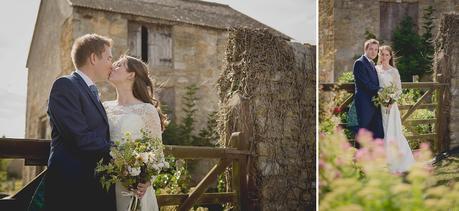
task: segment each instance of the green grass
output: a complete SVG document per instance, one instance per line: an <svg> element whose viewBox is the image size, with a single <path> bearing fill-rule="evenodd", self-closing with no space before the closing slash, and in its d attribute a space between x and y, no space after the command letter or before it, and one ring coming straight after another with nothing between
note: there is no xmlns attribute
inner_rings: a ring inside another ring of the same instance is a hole
<svg viewBox="0 0 459 211"><path fill-rule="evenodd" d="M434 169L434 178L435 178L437 182L435 183L438 185L446 185L455 182L459 182L459 154L457 154L448 157L435 164Z"/></svg>

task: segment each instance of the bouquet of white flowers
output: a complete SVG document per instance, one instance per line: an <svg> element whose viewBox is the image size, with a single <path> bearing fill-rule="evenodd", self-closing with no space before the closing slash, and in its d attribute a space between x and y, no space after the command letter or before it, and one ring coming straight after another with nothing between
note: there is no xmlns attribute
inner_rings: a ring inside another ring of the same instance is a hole
<svg viewBox="0 0 459 211"><path fill-rule="evenodd" d="M165 158L163 153L164 147L161 140L157 138L153 138L149 132L144 130L141 130L142 137L133 140L130 133L126 133L122 141L116 141L110 152L112 159L109 163L103 163L101 159L96 166L96 171L100 176L100 181L103 187L108 191L111 185L119 182L129 190L132 191L125 194L132 196L131 210L136 210L140 202L134 192L134 191L139 183L144 183L151 180L160 173L163 168L169 168L169 163L165 161Z"/></svg>
<svg viewBox="0 0 459 211"><path fill-rule="evenodd" d="M397 87L393 84L390 84L392 85L383 88L378 91L378 95L377 95L373 97L373 101L376 106L381 106L388 107L388 106L393 104L393 103L397 102L398 98L399 98L398 91Z"/></svg>

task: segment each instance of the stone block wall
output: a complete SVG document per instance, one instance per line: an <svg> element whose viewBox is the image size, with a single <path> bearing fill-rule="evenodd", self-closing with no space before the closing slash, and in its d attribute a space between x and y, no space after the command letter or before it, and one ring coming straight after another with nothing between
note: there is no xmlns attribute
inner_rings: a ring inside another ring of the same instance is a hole
<svg viewBox="0 0 459 211"><path fill-rule="evenodd" d="M459 13L452 13L450 14L446 14L442 16L438 34L435 41L434 71L437 76L437 81L441 83L446 83L448 86L442 98L443 100L443 104L440 111L441 115L440 132L445 135L441 141L450 148L459 147Z"/></svg>
<svg viewBox="0 0 459 211"><path fill-rule="evenodd" d="M249 210L314 210L315 198L315 87L315 47L310 45L288 42L273 36L265 31L260 30L238 29L230 32L225 69L219 80L220 100L221 107L219 120L222 142L227 144L232 132L243 132L246 141L250 144L250 150L253 154L249 162Z"/></svg>

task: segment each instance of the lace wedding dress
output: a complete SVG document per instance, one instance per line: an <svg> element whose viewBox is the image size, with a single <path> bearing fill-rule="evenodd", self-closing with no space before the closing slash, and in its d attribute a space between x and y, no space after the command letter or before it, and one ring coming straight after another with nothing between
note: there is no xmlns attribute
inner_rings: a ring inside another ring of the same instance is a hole
<svg viewBox="0 0 459 211"><path fill-rule="evenodd" d="M161 139L162 135L159 115L156 109L153 105L147 103L143 103L124 106L120 105L115 101L107 101L103 103L109 121L110 133L110 137L112 141L120 141L126 132L130 132L133 139L141 137L140 129L145 129L150 131L152 136ZM140 211L158 211L159 209L154 190L152 186L150 186L140 201ZM117 211L124 211L128 210L131 200L131 196L126 196L127 189L118 183L115 185Z"/></svg>
<svg viewBox="0 0 459 211"><path fill-rule="evenodd" d="M385 138L384 139L388 165L391 172L398 173L409 171L415 160L407 140L403 134L400 112L397 103L394 103L389 110L385 107L381 107L383 125ZM381 65L377 65L376 68L378 75L379 83L381 87L386 87L394 84L398 90L397 95L400 96L402 90L400 76L397 69L393 67L384 71Z"/></svg>

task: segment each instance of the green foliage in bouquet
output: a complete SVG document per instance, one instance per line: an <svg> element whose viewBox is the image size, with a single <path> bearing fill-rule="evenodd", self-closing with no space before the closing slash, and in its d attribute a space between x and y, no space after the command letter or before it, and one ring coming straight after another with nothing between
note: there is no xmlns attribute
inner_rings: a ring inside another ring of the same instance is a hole
<svg viewBox="0 0 459 211"><path fill-rule="evenodd" d="M135 189L138 183L144 183L151 180L160 173L162 169L169 168L169 164L166 161L163 153L164 147L160 139L152 137L149 131L141 130L142 137L133 140L130 133L126 133L122 140L115 141L115 146L112 148L110 153L112 160L105 164L103 160L99 161L96 167L96 171L100 176L100 181L103 187L108 191L111 185L120 182L128 189Z"/></svg>
<svg viewBox="0 0 459 211"><path fill-rule="evenodd" d="M393 84L389 86L383 88L378 91L378 95L374 96L372 100L376 106L388 107L390 105L396 102L398 98L397 93L397 87Z"/></svg>

